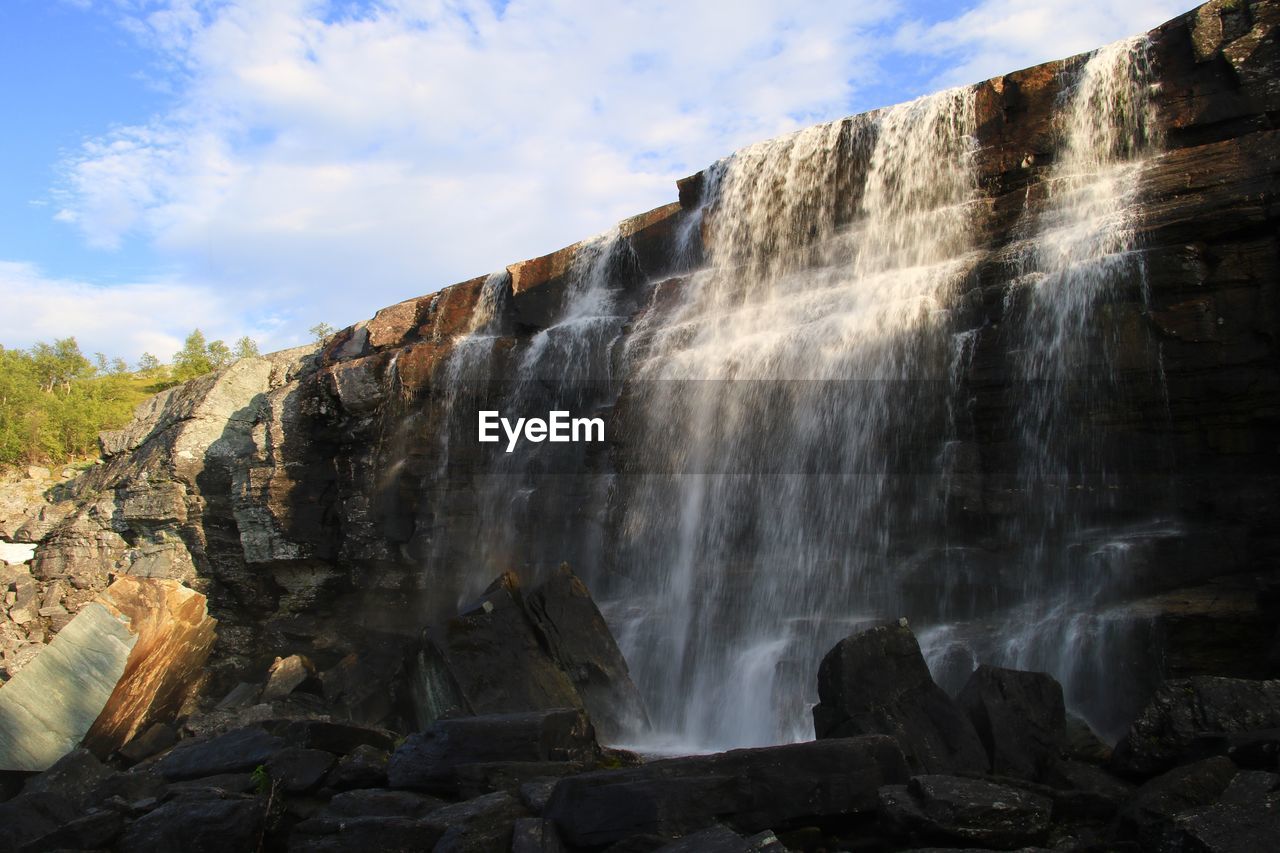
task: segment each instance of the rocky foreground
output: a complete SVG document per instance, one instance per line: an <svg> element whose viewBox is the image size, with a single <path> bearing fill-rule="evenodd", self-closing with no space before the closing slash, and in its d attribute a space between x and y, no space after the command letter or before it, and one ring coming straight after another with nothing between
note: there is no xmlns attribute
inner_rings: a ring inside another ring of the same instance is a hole
<svg viewBox="0 0 1280 853"><path fill-rule="evenodd" d="M13 850L222 851L636 851L707 853L955 848L1001 850L1272 851L1280 832L1280 682L1204 677L1167 681L1114 751L1065 711L1060 685L1044 674L979 666L955 700L932 681L912 631L903 624L877 627L842 640L822 662L813 742L655 760L602 746L586 705L615 712L630 700L626 670L604 671L617 650L608 634L594 632L591 601L568 571L526 597L510 577L500 579L481 602L449 624L438 676L469 654L465 670L488 673L486 684L445 678L454 706L410 733L352 722L329 673L319 678L305 658L281 659L264 684L241 684L212 711L152 726L101 760L87 748L73 750L42 774L7 778L11 798L0 806L0 848ZM536 704L565 700L566 707L504 713L470 713L499 682L503 693ZM539 643L577 631L556 651ZM541 666L511 666L513 655L541 661Z"/></svg>

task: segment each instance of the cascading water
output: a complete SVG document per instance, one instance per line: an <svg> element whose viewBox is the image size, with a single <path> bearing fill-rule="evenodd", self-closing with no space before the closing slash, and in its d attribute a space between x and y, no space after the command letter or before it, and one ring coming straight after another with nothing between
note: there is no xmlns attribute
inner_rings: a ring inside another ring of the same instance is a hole
<svg viewBox="0 0 1280 853"><path fill-rule="evenodd" d="M706 266L672 280L644 284L629 240L614 232L579 247L554 322L532 335L501 327L502 310L482 311L445 371L452 406L460 387L504 377L495 399L514 415L542 414L553 403L576 413L612 410L609 458L545 446L509 456L498 452L473 471L439 470L447 492L427 502L433 564L460 562L475 585L516 564L545 568L569 559L593 588L648 703L654 730L636 735L647 747L687 751L808 739L817 665L826 649L861 624L909 614L938 680L955 689L977 661L1053 671L1067 687L1068 699L1107 734L1125 698L1090 694L1088 686L1114 681L1135 638L1132 621L1105 607L1110 586L1142 543L1173 531L1156 515L1117 522L1108 513L1110 480L1089 414L1114 402L1117 372L1109 299L1144 283L1133 215L1144 162L1156 147L1144 40L1129 40L1094 53L1065 85L1057 159L1032 187L1013 244L999 249L1012 281L1000 329L965 326L993 247L977 244L989 209L976 178L976 90L956 89L749 147L707 170L702 205L680 225L691 244L698 232ZM977 447L963 438L974 352L997 334L1009 356L1009 469L984 473ZM1004 495L1002 530L961 531L950 513L974 476L1005 477L975 491ZM510 279L491 278L495 306L510 292ZM637 315L636 294L652 303Z"/></svg>
<svg viewBox="0 0 1280 853"><path fill-rule="evenodd" d="M623 571L632 580L610 598L626 604L609 610L659 731L702 747L768 743L805 736L810 726L802 707L824 649L895 595L892 568L899 535L931 508L911 498L928 474L912 475L909 441L937 430L940 412L936 388L948 371L948 303L978 256L971 246L976 187L971 166L974 92L962 88L863 117L825 125L746 149L713 169L705 218L710 266L688 279L680 306L655 329L638 329L627 366L638 437L654 472L623 487Z"/></svg>

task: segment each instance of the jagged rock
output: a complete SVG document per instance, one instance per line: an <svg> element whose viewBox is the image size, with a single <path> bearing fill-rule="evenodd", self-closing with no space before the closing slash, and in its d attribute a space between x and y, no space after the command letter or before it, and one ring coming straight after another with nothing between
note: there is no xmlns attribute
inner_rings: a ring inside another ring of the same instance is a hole
<svg viewBox="0 0 1280 853"><path fill-rule="evenodd" d="M869 734L886 734L896 738L913 771L986 770L989 764L983 744L969 719L932 679L917 642L909 628L897 625L876 627L843 639L824 657L818 673L819 703L813 711L817 738L846 737Z"/></svg>
<svg viewBox="0 0 1280 853"><path fill-rule="evenodd" d="M133 821L125 830L116 848L121 853L220 853L232 850L258 850L264 828L264 801L255 797L221 799L178 799L164 804Z"/></svg>
<svg viewBox="0 0 1280 853"><path fill-rule="evenodd" d="M1162 850L1193 853L1272 853L1280 836L1280 802L1274 802L1268 807L1229 805L1215 805L1184 812L1176 816L1162 837Z"/></svg>
<svg viewBox="0 0 1280 853"><path fill-rule="evenodd" d="M286 697L295 690L303 688L310 682L319 687L314 664L305 656L291 655L285 658L277 658L269 670L267 682L259 701L268 702Z"/></svg>
<svg viewBox="0 0 1280 853"><path fill-rule="evenodd" d="M995 849L1013 849L1042 842L1048 831L1053 804L1049 798L1007 786L979 779L934 775L914 776L907 785L887 785L879 791L880 820L896 836L916 842L937 843L945 845L972 844Z"/></svg>
<svg viewBox="0 0 1280 853"><path fill-rule="evenodd" d="M1061 685L1049 675L980 665L957 697L957 702L973 724L990 758L992 773L1034 780L1041 779L1048 765L1057 757L1065 738L1065 705Z"/></svg>
<svg viewBox="0 0 1280 853"><path fill-rule="evenodd" d="M117 772L103 764L86 749L76 749L61 758L42 773L29 779L23 787L23 793L28 795L45 794L56 794L77 809L83 810L96 801L96 793L101 785Z"/></svg>
<svg viewBox="0 0 1280 853"><path fill-rule="evenodd" d="M1151 780L1140 787L1115 819L1115 833L1120 839L1136 841L1146 849L1153 849L1176 816L1183 812L1215 802L1227 787L1236 773L1236 767L1226 757L1216 757L1176 768Z"/></svg>
<svg viewBox="0 0 1280 853"><path fill-rule="evenodd" d="M1069 712L1066 716L1064 738L1062 746L1062 754L1068 758L1095 764L1104 764L1110 760L1113 750L1096 734L1085 720Z"/></svg>
<svg viewBox="0 0 1280 853"><path fill-rule="evenodd" d="M1202 676L1165 682L1133 723L1127 735L1117 746L1113 760L1117 769L1137 775L1153 775L1179 764L1216 754L1224 754L1231 746L1229 736L1261 730L1280 729L1280 680L1256 681Z"/></svg>
<svg viewBox="0 0 1280 853"><path fill-rule="evenodd" d="M350 653L320 675L325 702L339 715L359 724L370 725L384 725L397 714L408 698L407 661L410 655L410 644L402 637L391 635L365 635L359 649Z"/></svg>
<svg viewBox="0 0 1280 853"><path fill-rule="evenodd" d="M648 723L642 699L631 679L627 665L608 627L585 585L573 573L567 565L562 565L549 579L533 590L527 599L528 610L535 625L545 639L553 657L569 676L594 724L604 739L611 741L643 729Z"/></svg>
<svg viewBox="0 0 1280 853"><path fill-rule="evenodd" d="M563 839L572 846L599 847L636 835L653 834L670 838L702 829L721 819L742 833L799 825L826 817L866 815L875 810L880 786L906 781L908 771L900 749L891 737L865 736L662 760L634 768L594 772L568 777L558 783L543 816L555 821Z"/></svg>
<svg viewBox="0 0 1280 853"><path fill-rule="evenodd" d="M547 775L545 762L576 762L579 766L595 762L600 754L593 727L583 712L573 708L517 714L490 715L439 720L428 731L410 736L392 755L387 770L391 787L417 789L450 794L458 791L460 769L465 766L498 762L511 763L534 762L533 775Z"/></svg>
<svg viewBox="0 0 1280 853"><path fill-rule="evenodd" d="M181 742L154 764L155 771L165 779L171 781L194 779L220 774L251 771L266 762L285 747L285 741L257 727L248 727L210 738L199 738Z"/></svg>

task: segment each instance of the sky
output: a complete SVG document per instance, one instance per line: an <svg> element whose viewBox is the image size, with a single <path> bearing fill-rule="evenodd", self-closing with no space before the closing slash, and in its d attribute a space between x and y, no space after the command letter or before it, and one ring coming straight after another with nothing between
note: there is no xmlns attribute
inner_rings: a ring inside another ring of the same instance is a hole
<svg viewBox="0 0 1280 853"><path fill-rule="evenodd" d="M0 0L0 344L14 348L74 335L84 351L135 360L146 350L167 361L194 327L229 342L248 334L266 351L305 342L317 322L343 328L387 305L548 252L605 230L620 219L675 200L675 181L756 140L1080 52L1151 28L1191 7L1187 0L979 0L963 3L772 0L263 0Z"/></svg>

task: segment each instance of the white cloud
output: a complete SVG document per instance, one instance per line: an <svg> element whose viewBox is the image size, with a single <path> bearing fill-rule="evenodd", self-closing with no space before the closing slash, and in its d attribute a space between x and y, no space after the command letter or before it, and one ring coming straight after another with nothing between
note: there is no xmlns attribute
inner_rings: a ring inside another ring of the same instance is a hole
<svg viewBox="0 0 1280 853"><path fill-rule="evenodd" d="M1092 0L986 0L949 21L906 21L898 4L701 0L601 3L594 0L513 0L499 14L487 0L381 0L357 13L321 0L112 0L125 26L154 51L176 95L171 109L144 126L115 128L66 162L58 218L78 228L90 244L108 249L140 239L190 280L217 282L249 323L268 315L292 326L295 341L317 320L344 326L391 302L551 250L675 197L674 181L745 144L848 112L859 86L883 82L877 74L914 73L921 55L940 67L938 86L975 80L1091 47L1151 27L1178 11L1177 3L1143 0L1121 6Z"/></svg>
<svg viewBox="0 0 1280 853"><path fill-rule="evenodd" d="M0 260L0 300L6 309L0 313L0 339L11 345L74 336L84 353L104 352L109 357L123 357L133 363L142 352L152 352L166 362L181 346L183 338L197 325L212 339L225 338L230 342L243 333L238 309L210 288L168 280L103 287L80 281L49 277L32 264ZM268 348L274 343L273 329L266 325L254 331Z"/></svg>
<svg viewBox="0 0 1280 853"><path fill-rule="evenodd" d="M1188 0L1129 0L1123 3L1101 0L985 0L954 18L931 23L915 20L901 27L894 41L895 47L905 52L946 58L946 69L935 81L941 86L976 82L1033 65L1085 52L1125 37L1147 31L1189 9Z"/></svg>
<svg viewBox="0 0 1280 853"><path fill-rule="evenodd" d="M65 165L59 218L80 229L88 243L109 249L131 239L143 240L202 280L216 280L239 292L269 289L280 303L315 300L299 311L302 328L320 318L336 324L354 321L384 304L585 238L626 216L675 199L674 181L745 143L846 111L851 79L869 73L874 63L870 27L886 20L894 5L816 4L797 7L761 0L737 3L731 13L719 2L596 3L579 0L515 0L499 14L484 0L445 3L389 0L358 16L335 16L327 3L292 0L209 3L122 3L128 25L174 69L180 94L171 110L144 127L123 127L89 143Z"/></svg>

